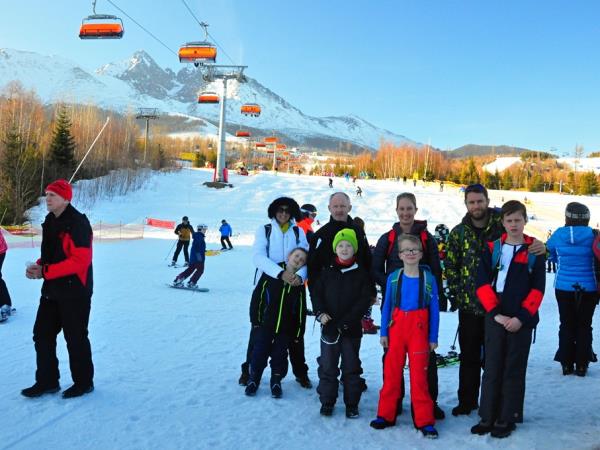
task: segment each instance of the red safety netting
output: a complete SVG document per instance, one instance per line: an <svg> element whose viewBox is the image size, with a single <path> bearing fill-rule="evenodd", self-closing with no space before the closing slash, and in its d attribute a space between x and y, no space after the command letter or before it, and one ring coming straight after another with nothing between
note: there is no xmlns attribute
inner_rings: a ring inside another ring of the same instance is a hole
<svg viewBox="0 0 600 450"><path fill-rule="evenodd" d="M146 224L150 226L169 229L174 229L176 224L176 222L174 221L170 221L151 218L147 218L146 220Z"/></svg>
<svg viewBox="0 0 600 450"><path fill-rule="evenodd" d="M140 239L144 238L144 224L113 224L101 222L92 225L94 243L105 241ZM5 240L9 249L14 248L32 248L41 246L42 236L42 231L41 227L27 227L27 234L16 234L10 233L1 226L0 231Z"/></svg>

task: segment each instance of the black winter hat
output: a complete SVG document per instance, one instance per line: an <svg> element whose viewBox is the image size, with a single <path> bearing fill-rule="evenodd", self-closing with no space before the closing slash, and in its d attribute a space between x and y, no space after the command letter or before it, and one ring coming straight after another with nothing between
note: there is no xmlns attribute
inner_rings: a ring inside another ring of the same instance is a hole
<svg viewBox="0 0 600 450"><path fill-rule="evenodd" d="M293 198L285 197L279 197L270 204L268 208L268 217L271 219L275 218L278 209L283 206L287 206L289 209L292 218L299 222L302 218L299 205Z"/></svg>
<svg viewBox="0 0 600 450"><path fill-rule="evenodd" d="M311 214L315 214L318 212L317 211L316 207L312 204L304 204L300 207L303 217L307 217Z"/></svg>
<svg viewBox="0 0 600 450"><path fill-rule="evenodd" d="M183 216L182 219L182 221L188 221L188 219L189 221L188 216Z"/></svg>
<svg viewBox="0 0 600 450"><path fill-rule="evenodd" d="M566 207L565 213L565 217L570 219L589 220L590 218L590 211L587 206L577 202L570 202Z"/></svg>

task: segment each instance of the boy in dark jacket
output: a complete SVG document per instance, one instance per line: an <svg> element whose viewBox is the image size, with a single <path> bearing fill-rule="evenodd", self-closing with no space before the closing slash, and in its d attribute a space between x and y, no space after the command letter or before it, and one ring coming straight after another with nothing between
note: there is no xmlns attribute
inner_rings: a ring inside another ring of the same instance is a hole
<svg viewBox="0 0 600 450"><path fill-rule="evenodd" d="M539 321L538 310L544 294L545 284L545 262L543 257L528 253L528 248L534 239L523 234L527 218L526 206L512 199L503 205L501 211L502 223L506 232L497 240L488 242L481 259L477 276L476 293L485 311L485 362L479 412L481 421L471 429L471 433L481 435L491 432L492 437L501 438L509 436L516 428L515 423L522 423L527 363L532 337L532 331Z"/></svg>
<svg viewBox="0 0 600 450"><path fill-rule="evenodd" d="M207 229L207 225L202 224L197 226L197 232L192 233L193 241L191 252L191 256L189 266L175 278L173 285L177 287L182 287L185 279L191 275L191 277L187 284L187 288L196 288L198 281L204 272L205 264L206 245L205 240L205 234Z"/></svg>
<svg viewBox="0 0 600 450"><path fill-rule="evenodd" d="M359 353L362 335L361 319L375 294L369 273L366 269L357 264L355 256L359 246L355 230L348 228L344 228L336 234L333 240L333 249L335 256L329 266L323 269L312 288L311 295L313 310L322 326L321 335L321 354L318 360L319 385L317 389L321 403L320 413L325 416L331 416L337 399L340 356L342 360L342 371L346 417L351 418L358 418L358 406L362 392L362 383L360 377L362 371Z"/></svg>
<svg viewBox="0 0 600 450"><path fill-rule="evenodd" d="M306 296L304 284L293 286L285 282L282 277L274 278L263 273L253 292L250 307L250 318L254 331L254 339L250 364L250 379L246 386L245 395L254 396L257 390L269 356L271 360L271 378L270 382L272 397L278 398L282 397L281 381L287 372L287 352L291 340L297 339L304 334L306 315ZM281 263L282 268L287 272L295 275L298 270L306 264L308 254L304 248L295 248L288 256L287 264Z"/></svg>

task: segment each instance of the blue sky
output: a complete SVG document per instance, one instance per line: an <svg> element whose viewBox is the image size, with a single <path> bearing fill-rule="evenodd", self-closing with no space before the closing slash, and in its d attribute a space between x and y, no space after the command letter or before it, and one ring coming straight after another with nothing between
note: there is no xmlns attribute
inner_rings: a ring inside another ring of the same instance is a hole
<svg viewBox="0 0 600 450"><path fill-rule="evenodd" d="M209 31L235 62L249 65L248 74L308 114L319 116L355 114L376 125L446 150L470 143L519 146L544 150L555 148L561 153L572 152L576 143L584 146L586 151L600 151L600 2L591 1L385 0L358 1L324 0L283 1L267 0L186 0L197 16L210 24ZM0 46L68 57L89 69L129 57L135 50L144 49L163 67L181 68L176 56L123 16L126 32L122 41L80 41L77 36L80 20L91 12L91 0L33 1L0 0ZM201 39L203 33L180 0L113 0L118 6L160 38L175 53L182 42ZM96 13L123 15L106 0L97 0ZM231 63L221 52L219 63Z"/></svg>

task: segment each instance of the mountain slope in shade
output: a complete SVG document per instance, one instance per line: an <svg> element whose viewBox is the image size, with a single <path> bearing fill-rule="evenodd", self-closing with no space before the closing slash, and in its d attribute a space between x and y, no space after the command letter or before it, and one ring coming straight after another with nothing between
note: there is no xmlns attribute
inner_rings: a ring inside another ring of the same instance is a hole
<svg viewBox="0 0 600 450"><path fill-rule="evenodd" d="M89 73L74 62L59 56L46 56L30 52L8 49L0 49L0 86L17 79L28 89L35 89L44 102L68 101L82 103L91 102L105 108L123 111L140 107L157 107L162 113L185 114L204 119L214 126L218 125L219 105L197 105L197 93L203 90L222 92L222 85L219 81L207 85L202 81L200 72L191 65L187 65L176 73L170 69L162 69L146 51L137 51L127 60L103 65L93 73ZM229 81L227 88L227 133L233 133L238 127L249 127L258 130L258 134L267 135L274 131L291 145L306 145L320 148L337 149L378 148L381 139L399 144L418 144L403 136L378 127L355 115L323 117L308 116L254 79L248 77L248 83L241 84L236 81ZM248 101L261 104L262 112L260 118L245 117L240 114L240 106ZM189 130L203 133L208 130Z"/></svg>

